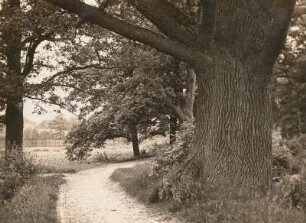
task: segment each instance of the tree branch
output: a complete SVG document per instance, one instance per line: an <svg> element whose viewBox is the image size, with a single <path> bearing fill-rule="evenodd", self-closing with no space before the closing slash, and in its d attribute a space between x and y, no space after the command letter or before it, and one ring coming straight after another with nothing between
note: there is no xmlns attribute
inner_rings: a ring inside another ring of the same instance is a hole
<svg viewBox="0 0 306 223"><path fill-rule="evenodd" d="M45 81L44 80L44 84L52 82L53 80L62 75L64 75L72 72L86 70L90 69L103 70L121 69L126 69L137 68L139 67L125 66L102 66L98 64L89 64L91 65L87 65L74 67L67 68L67 69L56 73L49 78Z"/></svg>
<svg viewBox="0 0 306 223"><path fill-rule="evenodd" d="M165 0L140 0L142 1L134 0L129 0L130 4L132 5L142 14L149 20L163 33L170 38L180 42L188 46L194 45L195 37L190 30L186 29L179 23L177 21L168 10L171 5L167 4Z"/></svg>
<svg viewBox="0 0 306 223"><path fill-rule="evenodd" d="M40 101L46 104L48 104L55 105L61 108L71 112L71 110L69 110L69 107L67 107L60 103L54 102L49 101L45 99L31 96L27 95L23 96L28 99Z"/></svg>
<svg viewBox="0 0 306 223"><path fill-rule="evenodd" d="M215 31L215 20L216 14L215 16L216 6L216 0L201 0L201 7L202 15L200 28L199 33L196 44L200 47L207 46L213 41L213 39Z"/></svg>
<svg viewBox="0 0 306 223"><path fill-rule="evenodd" d="M83 18L85 17L87 21L109 30L125 37L142 43L152 47L162 52L175 57L190 64L210 62L211 58L207 52L199 51L180 43L148 30L137 26L135 26L122 20L117 19L109 15L95 7L86 4L76 0L44 0L51 3L68 11L68 12L76 14Z"/></svg>
<svg viewBox="0 0 306 223"><path fill-rule="evenodd" d="M51 35L51 33L47 33L47 34L39 36L37 39L32 42L29 47L27 52L25 64L24 68L21 75L26 76L32 71L34 64L33 65L34 60L35 52L38 46L44 41L49 39Z"/></svg>
<svg viewBox="0 0 306 223"><path fill-rule="evenodd" d="M169 14L180 24L185 26L192 25L196 25L196 21L191 18L182 12L173 5L173 4L166 0L167 1L160 1L163 7L167 10L168 14Z"/></svg>
<svg viewBox="0 0 306 223"><path fill-rule="evenodd" d="M270 27L269 32L267 35L264 49L261 55L261 60L259 61L264 61L269 67L275 63L281 51L286 40L289 24L291 20L292 15L294 11L296 0L278 0L274 6L272 10L272 14L273 16Z"/></svg>

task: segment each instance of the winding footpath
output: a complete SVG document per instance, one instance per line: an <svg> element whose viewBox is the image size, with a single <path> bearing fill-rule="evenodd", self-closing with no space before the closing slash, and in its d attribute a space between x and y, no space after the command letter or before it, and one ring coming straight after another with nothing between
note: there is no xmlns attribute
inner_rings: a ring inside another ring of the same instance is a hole
<svg viewBox="0 0 306 223"><path fill-rule="evenodd" d="M131 163L111 164L103 167L82 171L75 174L66 175L67 182L61 186L57 210L61 223L178 223L179 221L164 215L153 209L142 204L124 192L119 183L110 180L110 176L116 169L132 167L137 162L129 162Z"/></svg>

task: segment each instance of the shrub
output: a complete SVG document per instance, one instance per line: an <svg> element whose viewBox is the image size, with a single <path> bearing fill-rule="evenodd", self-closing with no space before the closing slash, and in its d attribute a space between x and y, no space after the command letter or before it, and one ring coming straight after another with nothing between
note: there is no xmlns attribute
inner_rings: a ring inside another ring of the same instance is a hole
<svg viewBox="0 0 306 223"><path fill-rule="evenodd" d="M165 199L167 202L160 202L157 207L175 212L177 217L183 217L186 222L201 223L205 222L210 223L257 223L261 222L278 223L304 223L306 218L302 210L287 207L287 203L281 195L283 191L276 191L268 197L249 199L245 197L231 195L232 191L228 188L228 193L220 194L218 189L221 185L213 185L190 183L188 189L190 194L198 195L191 200L183 203ZM146 163L129 168L116 170L112 175L112 179L119 182L128 193L143 202L155 203L160 201L161 192L171 192L171 190L161 190L162 187L172 186L161 182L160 178L152 177L148 177L150 169ZM162 196L171 196L171 194L164 193Z"/></svg>
<svg viewBox="0 0 306 223"><path fill-rule="evenodd" d="M285 175L291 174L292 170L294 167L294 162L295 162L294 158L290 149L286 144L284 140L282 139L280 131L275 130L277 131L273 131L272 140L272 147L273 167L273 180L276 182L280 181L282 177L287 176Z"/></svg>
<svg viewBox="0 0 306 223"><path fill-rule="evenodd" d="M40 177L34 177L26 182L24 186L18 190L14 196L9 202L5 202L4 205L0 206L0 223L58 223L56 207L60 184L64 183L63 176L59 175L52 175L54 176Z"/></svg>
<svg viewBox="0 0 306 223"><path fill-rule="evenodd" d="M175 143L165 149L157 151L157 155L155 159L153 161L151 175L166 175L174 166L178 165L183 162L186 158L187 156L188 148L190 145L193 137L194 129L194 125L190 123L184 123L181 127L180 131L177 134L177 138Z"/></svg>
<svg viewBox="0 0 306 223"><path fill-rule="evenodd" d="M18 151L12 151L4 157L0 157L0 200L6 200L11 198L14 194L26 181L32 177L37 173L37 169L33 164L31 159L24 154Z"/></svg>
<svg viewBox="0 0 306 223"><path fill-rule="evenodd" d="M188 154L188 149L191 143L194 134L194 125L191 123L185 123L181 125L180 131L177 134L177 138L175 143L163 149L156 150L156 156L152 163L150 172L149 177L152 177L158 179L150 185L149 193L150 199L155 202L159 200L168 200L173 199L176 201L180 201L181 195L181 190L179 190L179 185L173 182L173 178L175 178L175 173L177 169L179 169L182 164L186 159Z"/></svg>
<svg viewBox="0 0 306 223"><path fill-rule="evenodd" d="M182 180L184 181L177 182L177 177L179 168L187 157L188 149L192 141L194 126L190 124L184 124L178 135L177 142L173 145L160 152L153 162L150 176L158 176L160 180L153 185L151 191L157 194L151 194L155 199L157 195L160 200L173 200L180 203L187 203L190 201L206 197L208 200L215 199L211 197L208 199L207 194L213 195L213 187L204 184L206 182L193 182ZM275 196L285 205L297 207L305 207L305 199L302 199L306 196L305 187L305 180L302 176L306 176L305 152L306 144L306 136L301 137L298 139L296 138L290 141L284 141L281 136L279 131L273 131L273 148L272 152L273 158L273 178L275 185L279 190Z"/></svg>
<svg viewBox="0 0 306 223"><path fill-rule="evenodd" d="M287 181L288 185L289 183L290 193L289 193L291 200L291 204L295 207L300 208L304 208L306 211L306 135L302 135L298 137L294 137L293 139L289 140L286 141L286 144L292 153L293 154L294 164L292 168L292 174Z"/></svg>
<svg viewBox="0 0 306 223"><path fill-rule="evenodd" d="M300 208L306 208L306 148L305 150L306 142L306 135L296 136L291 139L287 140L283 140L280 136L280 132L274 132L273 137L273 177L275 185L274 185L277 191L276 192L279 202L289 207Z"/></svg>
<svg viewBox="0 0 306 223"><path fill-rule="evenodd" d="M105 153L107 152L102 152L104 153L98 153L94 156L93 160L95 161L93 162L108 162L110 161L110 157Z"/></svg>

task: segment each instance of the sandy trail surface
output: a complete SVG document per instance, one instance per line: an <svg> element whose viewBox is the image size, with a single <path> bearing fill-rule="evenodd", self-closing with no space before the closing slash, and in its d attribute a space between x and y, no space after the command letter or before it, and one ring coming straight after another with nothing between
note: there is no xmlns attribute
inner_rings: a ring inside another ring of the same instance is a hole
<svg viewBox="0 0 306 223"><path fill-rule="evenodd" d="M69 174L64 178L68 181L61 186L57 210L61 223L178 223L178 220L165 215L154 209L146 206L142 204L124 192L121 186L116 182L110 181L110 176L116 169L132 167L137 162L128 162L130 163L111 164L101 167L82 171L75 174Z"/></svg>

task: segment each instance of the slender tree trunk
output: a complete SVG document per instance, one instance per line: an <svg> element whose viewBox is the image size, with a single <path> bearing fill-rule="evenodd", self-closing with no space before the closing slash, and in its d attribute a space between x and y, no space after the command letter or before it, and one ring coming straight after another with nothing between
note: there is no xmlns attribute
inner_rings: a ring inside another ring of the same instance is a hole
<svg viewBox="0 0 306 223"><path fill-rule="evenodd" d="M176 140L176 134L178 127L178 120L176 116L171 115L170 118L169 123L170 121L170 136L169 134L170 140L170 145L174 144L174 143Z"/></svg>
<svg viewBox="0 0 306 223"><path fill-rule="evenodd" d="M131 125L130 128L131 139L132 141L133 151L134 157L138 157L140 156L139 143L138 136L137 125Z"/></svg>
<svg viewBox="0 0 306 223"><path fill-rule="evenodd" d="M15 149L22 150L23 133L23 82L24 78L21 72L21 39L22 33L20 13L20 0L9 0L3 4L4 14L8 25L4 27L3 31L4 35L4 41L6 45L5 53L7 58L7 62L9 81L10 86L11 90L6 102L5 122L6 126L6 152Z"/></svg>
<svg viewBox="0 0 306 223"><path fill-rule="evenodd" d="M187 71L188 75L187 78L186 89L184 97L184 104L183 108L184 112L188 118L188 120L192 122L194 117L193 112L194 108L194 104L197 87L196 74L193 68L188 68Z"/></svg>
<svg viewBox="0 0 306 223"><path fill-rule="evenodd" d="M190 155L188 160L192 162L191 176L196 179L203 178L208 182L229 187L234 187L249 191L266 193L270 185L271 173L271 150L272 144L271 140L272 126L272 106L271 95L268 84L256 80L256 75L245 67L243 67L231 62L220 58L210 70L198 70L198 77L199 93L195 135L194 140L190 148Z"/></svg>
<svg viewBox="0 0 306 223"><path fill-rule="evenodd" d="M187 78L185 89L175 89L175 91L177 95L182 94L182 98L179 99L177 104L168 103L169 107L172 108L181 122L189 122L187 123L193 122L194 116L193 114L195 97L196 93L197 86L196 79L196 74L193 68L185 68L186 72Z"/></svg>

